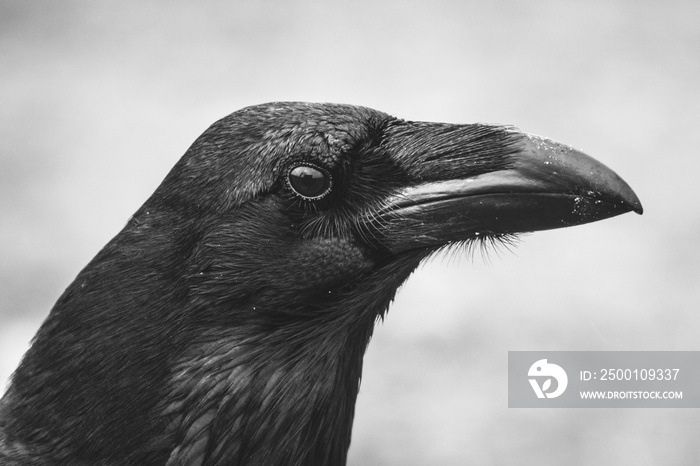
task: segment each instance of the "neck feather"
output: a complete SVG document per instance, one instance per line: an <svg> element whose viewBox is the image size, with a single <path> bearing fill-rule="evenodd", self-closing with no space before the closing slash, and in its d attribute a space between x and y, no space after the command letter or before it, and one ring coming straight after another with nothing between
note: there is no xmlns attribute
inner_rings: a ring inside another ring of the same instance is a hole
<svg viewBox="0 0 700 466"><path fill-rule="evenodd" d="M362 329L349 334L317 327L308 334L286 335L285 331L266 333L264 339L240 337L240 328L232 335L224 331L210 331L188 350L173 368L168 393L159 409L169 421L167 432L177 446L172 452L168 464L239 464L344 465L350 441L355 402L359 387L363 355L373 327L373 319Z"/></svg>

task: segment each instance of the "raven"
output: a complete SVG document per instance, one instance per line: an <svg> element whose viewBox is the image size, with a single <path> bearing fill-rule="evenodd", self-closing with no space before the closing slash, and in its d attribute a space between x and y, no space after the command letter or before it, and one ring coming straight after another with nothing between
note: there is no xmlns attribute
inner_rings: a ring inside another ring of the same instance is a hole
<svg viewBox="0 0 700 466"><path fill-rule="evenodd" d="M60 296L19 365L0 404L0 463L4 465L345 465L364 354L376 321L384 315L398 288L423 259L446 246L477 241L508 241L516 233L578 225L633 211L642 214L642 205L630 187L610 169L573 148L505 126L404 121L368 108L347 105L286 102L246 107L214 123L195 141L148 200Z"/></svg>

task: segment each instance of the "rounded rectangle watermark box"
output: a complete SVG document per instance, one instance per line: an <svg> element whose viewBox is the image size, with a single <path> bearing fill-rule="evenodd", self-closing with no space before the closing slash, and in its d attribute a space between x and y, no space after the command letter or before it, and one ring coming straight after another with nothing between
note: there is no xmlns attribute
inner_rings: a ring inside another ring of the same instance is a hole
<svg viewBox="0 0 700 466"><path fill-rule="evenodd" d="M515 408L700 408L700 351L508 351L508 407Z"/></svg>

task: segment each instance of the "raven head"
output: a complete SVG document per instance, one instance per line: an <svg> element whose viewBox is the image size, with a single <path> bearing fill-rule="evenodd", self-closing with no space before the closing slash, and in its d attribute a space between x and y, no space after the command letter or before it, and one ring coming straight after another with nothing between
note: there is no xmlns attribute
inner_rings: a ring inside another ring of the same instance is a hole
<svg viewBox="0 0 700 466"><path fill-rule="evenodd" d="M3 431L12 433L11 444L0 435L0 453L34 450L33 459L118 464L341 464L345 463L364 352L377 318L385 312L400 285L426 256L449 244L592 222L630 211L642 212L641 204L629 186L608 168L572 148L502 126L437 124L405 121L367 108L332 104L274 103L242 109L218 121L201 135L119 234L85 268L58 301L21 364L0 407Z"/></svg>
<svg viewBox="0 0 700 466"><path fill-rule="evenodd" d="M350 289L379 270L400 262L412 270L423 257L449 244L587 223L631 211L642 212L641 204L629 186L609 168L570 147L505 126L441 124L403 121L370 109L344 105L296 103L276 103L245 108L217 122L198 139L145 206L132 218L132 224L144 225L159 208L181 210L199 231L190 268L191 289L208 308L212 301L251 302L259 304L248 318L265 322L279 313L293 320L318 317L338 300L337 293ZM218 312L214 318L227 318Z"/></svg>

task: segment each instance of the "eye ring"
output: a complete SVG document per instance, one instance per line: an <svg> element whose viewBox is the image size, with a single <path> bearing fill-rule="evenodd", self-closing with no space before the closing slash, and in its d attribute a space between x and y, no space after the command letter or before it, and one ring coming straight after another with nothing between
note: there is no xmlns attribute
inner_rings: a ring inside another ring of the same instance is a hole
<svg viewBox="0 0 700 466"><path fill-rule="evenodd" d="M295 194L304 199L309 200L318 200L323 198L331 191L332 185L332 178L329 171L317 165L305 162L301 162L292 166L287 173L287 183L289 187Z"/></svg>

